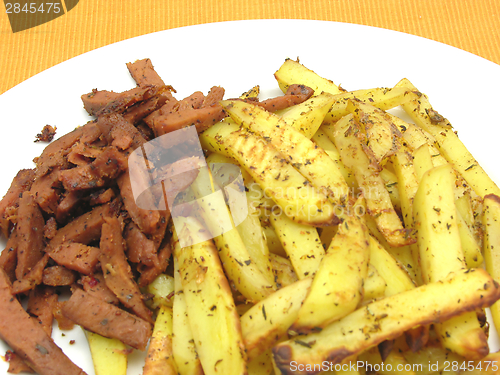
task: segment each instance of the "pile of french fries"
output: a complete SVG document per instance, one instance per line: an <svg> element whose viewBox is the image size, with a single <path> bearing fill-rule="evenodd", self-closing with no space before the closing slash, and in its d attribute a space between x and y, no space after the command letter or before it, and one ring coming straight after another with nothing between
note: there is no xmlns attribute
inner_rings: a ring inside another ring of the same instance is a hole
<svg viewBox="0 0 500 375"><path fill-rule="evenodd" d="M291 84L303 84L315 90L315 95L303 103L272 114L246 100L228 100L221 102L229 117L200 134L200 142L206 152L211 185L202 184L202 172L186 193L197 199L198 209L171 228L174 265L173 274L164 274L148 287L157 316L143 375L164 374L377 374L497 374L500 370L500 353L490 353L488 339L490 323L500 327L499 281L500 270L500 191L459 139L450 123L432 107L427 97L404 78L395 87L346 91L294 60L286 60L274 75L284 93ZM217 216L229 213L225 202L215 207L203 198L216 191L229 163L239 166L244 180L249 214L242 223L215 237L209 234L217 229ZM114 374L125 374L126 366L112 367L113 360L123 361L124 353L119 347L103 359ZM407 121L388 112L397 106L405 110ZM182 249L179 238L191 238L193 244ZM257 87L241 96L246 99L259 95ZM486 323L485 308L490 308L494 322Z"/></svg>

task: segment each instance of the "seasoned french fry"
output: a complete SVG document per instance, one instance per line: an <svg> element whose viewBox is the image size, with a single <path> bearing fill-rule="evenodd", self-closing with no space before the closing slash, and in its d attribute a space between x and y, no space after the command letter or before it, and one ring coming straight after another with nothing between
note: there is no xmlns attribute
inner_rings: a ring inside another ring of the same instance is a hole
<svg viewBox="0 0 500 375"><path fill-rule="evenodd" d="M353 174L345 168L344 164L341 162L340 155L335 145L329 136L326 132L330 128L325 128L325 126L321 126L311 139L313 141L321 148L325 151L330 158L334 161L347 184L350 190L354 190L357 186L357 183Z"/></svg>
<svg viewBox="0 0 500 375"><path fill-rule="evenodd" d="M416 97L416 94L405 88L396 88L378 88L357 90L334 95L335 100L329 112L325 117L325 123L331 124L337 121L349 113L347 106L348 102L352 100L359 101L372 105L382 110L387 110L398 106Z"/></svg>
<svg viewBox="0 0 500 375"><path fill-rule="evenodd" d="M173 305L173 336L172 340L173 346L173 356L176 363L178 371L180 375L202 375L203 371L199 357L195 345L187 313L187 308L179 272L178 267L178 262L174 256L174 269L175 295Z"/></svg>
<svg viewBox="0 0 500 375"><path fill-rule="evenodd" d="M200 143L203 149L223 155L229 157L233 157L225 145L223 140L229 133L239 130L239 125L230 119L225 119L220 122L215 124L207 129L199 135Z"/></svg>
<svg viewBox="0 0 500 375"><path fill-rule="evenodd" d="M385 279L381 276L376 268L372 264L368 264L368 269L366 279L364 280L363 291L363 299L362 303L365 304L370 302L374 299L381 298L385 296L385 290L387 286Z"/></svg>
<svg viewBox="0 0 500 375"><path fill-rule="evenodd" d="M274 372L272 361L272 354L271 350L268 350L263 353L248 363L248 375L272 375Z"/></svg>
<svg viewBox="0 0 500 375"><path fill-rule="evenodd" d="M285 214L297 222L317 226L328 226L337 222L334 212L334 208L325 195L316 189L296 170L287 161L278 151L268 145L263 139L244 130L240 130L230 134L220 141L229 148L233 156L249 173L260 186L266 195L272 198L282 209Z"/></svg>
<svg viewBox="0 0 500 375"><path fill-rule="evenodd" d="M500 281L500 208L500 197L493 195L487 195L484 199L483 224L485 232L484 245L484 257L486 269L496 281ZM490 309L497 333L500 332L500 303L495 303Z"/></svg>
<svg viewBox="0 0 500 375"><path fill-rule="evenodd" d="M361 142L366 154L376 162L381 165L385 164L385 161L396 152L401 134L397 127L393 124L390 118L385 112L374 106L356 101L349 100L346 109L352 113L355 119L360 126L360 131L355 134Z"/></svg>
<svg viewBox="0 0 500 375"><path fill-rule="evenodd" d="M287 124L301 132L306 138L310 139L316 132L322 123L326 115L330 109L334 100L332 95L327 93L323 93L314 96L301 104L295 105L277 113Z"/></svg>
<svg viewBox="0 0 500 375"><path fill-rule="evenodd" d="M257 303L241 317L241 328L249 361L253 360L270 348L281 339L285 337L289 328L296 318L302 302L305 298L308 290L312 282L312 277L307 277L277 291L264 300Z"/></svg>
<svg viewBox="0 0 500 375"><path fill-rule="evenodd" d="M433 109L425 95L421 94L419 98L402 104L403 110L414 120L416 124L435 137L439 149L441 153L465 179L480 197L490 194L500 195L500 189L491 179L467 149L446 119L440 115ZM403 79L395 87L404 87L416 91L418 90L409 80Z"/></svg>
<svg viewBox="0 0 500 375"><path fill-rule="evenodd" d="M207 225L209 231L215 235L214 240L219 252L221 260L228 277L241 294L251 301L257 301L262 299L271 293L275 288L272 275L269 281L259 269L256 263L251 261L250 255L238 231L230 219L229 211L222 194L214 195L211 187L203 182L211 180L206 176L209 170L201 169L197 178L190 187L198 199L197 201L198 207L197 213L203 218L203 222ZM227 228L229 227L233 228L221 234L221 228Z"/></svg>
<svg viewBox="0 0 500 375"><path fill-rule="evenodd" d="M149 344L145 365L143 371L143 375L178 375L177 368L173 355L173 346L172 342L173 330L172 326L173 322L172 309L169 307L161 305L155 323L152 337Z"/></svg>
<svg viewBox="0 0 500 375"><path fill-rule="evenodd" d="M356 178L366 200L366 205L368 212L375 220L380 231L392 246L404 246L416 242L410 235L410 230L404 228L390 200L389 194L385 188L384 183L378 172L377 168L370 163L369 159L365 154L359 141L354 134L357 130L357 126L351 114L339 120L335 125L335 143L341 155L342 160L346 166L353 171Z"/></svg>
<svg viewBox="0 0 500 375"><path fill-rule="evenodd" d="M329 325L320 332L294 338L277 344L273 349L274 359L282 374L294 374L293 368L300 365L309 374L317 374L323 361L339 363L345 358L356 354L383 341L397 337L407 330L418 325L444 321L454 315L493 304L500 296L500 288L483 268L452 273L444 280L426 285L376 301L359 309L340 320Z"/></svg>
<svg viewBox="0 0 500 375"><path fill-rule="evenodd" d="M308 333L324 327L330 323L343 317L355 310L363 295L363 283L367 276L369 256L368 230L356 215L348 216L339 226L339 230L333 239L314 276L312 284L307 296L299 311L297 319L291 327L293 331L300 333Z"/></svg>
<svg viewBox="0 0 500 375"><path fill-rule="evenodd" d="M285 156L285 157L311 184L328 197L333 205L341 205L346 200L348 193L348 186L334 161L329 157L324 150L318 147L300 131L289 125L278 116L268 112L254 104L231 100L220 102L234 121L262 137Z"/></svg>
<svg viewBox="0 0 500 375"><path fill-rule="evenodd" d="M106 338L90 331L84 330L90 349L96 375L126 375L127 371L127 348L122 342L117 339Z"/></svg>
<svg viewBox="0 0 500 375"><path fill-rule="evenodd" d="M340 93L341 91L337 85L331 81L320 76L297 61L296 61L287 58L278 71L275 72L275 77L281 90L285 93L290 85L295 84L301 84L309 87L314 90L316 94L323 92L334 94Z"/></svg>
<svg viewBox="0 0 500 375"><path fill-rule="evenodd" d="M185 218L180 229L176 230L173 237L174 245L174 255L178 260L179 272L187 308L189 322L199 357L205 374L229 373L234 374L246 374L246 356L241 331L240 321L236 309L228 282L224 274L219 258L217 249L210 239L203 242L192 241L193 245L181 249L178 238L182 236L189 237L206 238L207 231L193 218ZM217 345L212 344L217 341Z"/></svg>
<svg viewBox="0 0 500 375"><path fill-rule="evenodd" d="M324 256L325 252L320 239L316 228L306 225L297 223L292 220L278 211L270 212L269 220L281 242L294 269L296 274L299 279L314 275L318 269L321 261Z"/></svg>
<svg viewBox="0 0 500 375"><path fill-rule="evenodd" d="M148 306L152 309L155 309L161 306L173 307L173 297L175 289L174 278L168 275L164 274L160 274L152 283L147 286L147 291L153 296L151 304Z"/></svg>
<svg viewBox="0 0 500 375"><path fill-rule="evenodd" d="M451 166L445 165L432 169L424 174L414 200L415 225L418 230L417 238L420 251L421 268L424 282L436 282L444 279L448 274L465 268L464 256L456 219L457 213L454 202L453 188L454 178ZM469 359L478 359L484 357L488 352L487 338L479 325L475 312L471 312L453 318L436 326L443 344L448 349Z"/></svg>
<svg viewBox="0 0 500 375"><path fill-rule="evenodd" d="M272 268L275 276L275 279L278 289L285 287L299 280L291 263L287 258L271 253L270 255Z"/></svg>

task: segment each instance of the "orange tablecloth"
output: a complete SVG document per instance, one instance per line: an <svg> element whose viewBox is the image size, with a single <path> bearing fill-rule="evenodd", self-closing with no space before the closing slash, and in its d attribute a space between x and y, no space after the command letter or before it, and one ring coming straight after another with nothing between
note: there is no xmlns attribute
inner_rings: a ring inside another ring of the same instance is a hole
<svg viewBox="0 0 500 375"><path fill-rule="evenodd" d="M80 0L72 10L53 21L13 34L4 5L0 5L0 94L32 76L56 64L93 49L136 36L161 30L202 23L247 19L308 19L337 21L381 27L421 36L455 46L500 64L500 0L422 0L416 1L392 0L198 0ZM416 58L439 58L439 56L425 56L425 51L420 51ZM9 1L13 3L17 0L4 0L5 6Z"/></svg>

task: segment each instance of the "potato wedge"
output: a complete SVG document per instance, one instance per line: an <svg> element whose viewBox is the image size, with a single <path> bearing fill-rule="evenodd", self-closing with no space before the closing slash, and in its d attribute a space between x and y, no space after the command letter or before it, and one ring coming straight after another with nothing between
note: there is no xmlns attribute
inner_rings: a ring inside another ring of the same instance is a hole
<svg viewBox="0 0 500 375"><path fill-rule="evenodd" d="M317 189L328 197L333 205L342 205L346 200L348 193L348 186L334 161L325 152L298 130L289 125L278 116L268 112L256 105L239 101L228 100L220 102L234 121L253 132L260 135L263 139L275 148Z"/></svg>
<svg viewBox="0 0 500 375"><path fill-rule="evenodd" d="M152 337L149 344L145 365L143 369L143 375L178 375L177 368L173 355L173 345L172 341L173 331L172 327L173 323L172 309L169 307L161 305L155 323Z"/></svg>
<svg viewBox="0 0 500 375"><path fill-rule="evenodd" d="M271 263L277 286L278 289L285 287L299 280L293 267L291 263L287 258L271 253L270 255Z"/></svg>
<svg viewBox="0 0 500 375"><path fill-rule="evenodd" d="M455 315L490 305L500 298L500 288L484 269L472 269L452 273L444 280L415 288L369 304L359 309L340 320L329 325L320 332L294 338L277 344L273 349L274 359L282 374L295 374L294 367L300 368L310 374L317 374L323 361L340 363L347 357L358 354L362 351L385 340L395 338L405 331L418 325L441 322Z"/></svg>
<svg viewBox="0 0 500 375"><path fill-rule="evenodd" d="M230 149L232 155L249 173L265 194L273 199L281 208L286 215L296 222L316 226L327 226L335 224L338 220L334 213L334 208L325 195L316 189L275 149L267 144L264 139L241 129L226 136L221 142Z"/></svg>
<svg viewBox="0 0 500 375"><path fill-rule="evenodd" d="M201 239L206 238L207 230L203 227L193 218L185 218L182 228L176 230L173 237L174 243L174 255L177 259L182 286L186 303L189 322L199 357L205 374L218 374L222 373L241 374L246 374L246 355L242 337L240 322L229 285L222 268L217 249L211 240L206 240L187 247L181 249L178 238L182 236L195 236ZM217 341L217 345L212 344Z"/></svg>
<svg viewBox="0 0 500 375"><path fill-rule="evenodd" d="M86 330L84 330L90 349L96 375L126 375L127 371L127 348L122 342L116 339L107 338Z"/></svg>
<svg viewBox="0 0 500 375"><path fill-rule="evenodd" d="M410 230L404 228L392 204L384 183L378 172L378 167L371 164L369 159L365 154L360 142L355 136L355 132L358 131L358 127L352 115L348 115L337 122L335 125L334 141L340 153L342 160L346 167L352 170L361 189L366 200L366 205L368 212L375 220L380 231L392 246L404 246L416 242L410 235Z"/></svg>
<svg viewBox="0 0 500 375"><path fill-rule="evenodd" d="M454 177L451 165L445 165L432 169L424 174L414 200L415 225L418 231L417 237L420 254L421 267L424 282L430 283L442 280L451 272L457 272L466 266L456 219L457 215L453 192ZM487 338L480 326L474 311L453 318L436 326L443 344L448 349L468 359L479 359L488 354Z"/></svg>
<svg viewBox="0 0 500 375"><path fill-rule="evenodd" d="M152 310L162 306L172 307L175 289L174 281L174 277L164 274L160 274L152 283L147 286L147 292L154 296L149 306Z"/></svg>
<svg viewBox="0 0 500 375"><path fill-rule="evenodd" d="M313 281L306 298L291 329L297 333L302 334L321 329L330 323L339 319L354 311L363 297L363 284L367 276L369 260L369 253L368 230L359 217L353 215L347 217L339 226L339 230L333 239L314 276Z"/></svg>

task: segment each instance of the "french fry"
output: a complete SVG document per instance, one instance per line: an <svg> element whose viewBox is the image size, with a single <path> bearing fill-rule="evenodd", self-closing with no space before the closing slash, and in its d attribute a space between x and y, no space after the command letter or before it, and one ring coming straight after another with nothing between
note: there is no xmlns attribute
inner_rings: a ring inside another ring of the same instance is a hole
<svg viewBox="0 0 500 375"><path fill-rule="evenodd" d="M390 200L389 194L385 188L384 183L378 172L377 168L371 164L369 159L365 154L359 141L354 134L358 129L352 115L348 115L340 120L335 125L335 143L341 155L342 160L346 166L353 171L359 186L363 189L363 194L366 200L366 205L368 213L374 218L380 231L392 246L402 246L409 245L415 242L410 235L410 230L404 228Z"/></svg>
<svg viewBox="0 0 500 375"><path fill-rule="evenodd" d="M328 197L333 205L341 205L346 200L348 193L348 186L334 161L329 157L324 150L318 147L300 131L289 125L278 116L268 112L256 105L239 101L228 101L220 102L234 121L262 137L285 156L285 157L311 184Z"/></svg>
<svg viewBox="0 0 500 375"><path fill-rule="evenodd" d="M202 218L208 229L214 236L214 240L219 252L221 260L228 277L241 294L251 301L257 301L263 299L275 289L272 275L269 281L259 269L256 263L251 261L250 255L238 231L230 218L229 211L222 194L214 195L211 186L207 186L206 182L210 180L207 169L200 169L198 177L193 183L191 187L197 199L198 208L197 212ZM221 228L225 229L233 228L221 233Z"/></svg>
<svg viewBox="0 0 500 375"><path fill-rule="evenodd" d="M290 126L301 132L306 138L310 139L316 132L322 123L326 115L330 109L334 100L332 95L327 93L321 93L310 98L304 102L290 107L277 113L283 120L285 122Z"/></svg>
<svg viewBox="0 0 500 375"><path fill-rule="evenodd" d="M274 374L274 371L272 361L272 354L271 350L268 350L263 353L248 363L248 375L270 375Z"/></svg>
<svg viewBox="0 0 500 375"><path fill-rule="evenodd" d="M147 292L153 296L151 304L148 306L152 309L155 309L161 306L173 307L173 297L175 289L174 281L174 277L164 274L160 274L152 283L147 286Z"/></svg>
<svg viewBox="0 0 500 375"><path fill-rule="evenodd" d="M435 137L437 146L442 154L446 159L457 170L480 197L490 194L500 195L500 190L487 174L484 170L467 149L446 119L440 115L433 109L425 95L421 94L419 98L402 104L403 109L415 122L420 127ZM395 87L404 87L416 91L418 90L409 80L403 79Z"/></svg>
<svg viewBox="0 0 500 375"><path fill-rule="evenodd" d="M347 184L350 190L352 190L357 187L357 183L353 174L345 168L344 164L341 162L340 155L335 145L328 135L326 134L325 130L327 131L324 126L321 126L313 136L311 140L315 142L317 146L324 150L330 158L334 161Z"/></svg>
<svg viewBox="0 0 500 375"><path fill-rule="evenodd" d="M362 303L365 304L370 302L375 299L379 298L383 298L385 295L385 290L387 286L386 280L381 276L376 268L370 263L368 265L368 269L366 279L364 280L363 291L363 299Z"/></svg>
<svg viewBox="0 0 500 375"><path fill-rule="evenodd" d="M95 372L96 375L126 375L127 371L127 348L122 342L117 339L106 338L90 331L84 330L90 349Z"/></svg>
<svg viewBox="0 0 500 375"><path fill-rule="evenodd" d="M281 213L280 211L274 211L270 213L269 220L281 242L292 265L298 278L301 279L315 274L325 253L325 251L323 247L316 228L306 225L297 223Z"/></svg>
<svg viewBox="0 0 500 375"><path fill-rule="evenodd" d="M202 375L203 371L199 357L195 345L187 313L187 308L179 272L178 267L178 262L174 256L174 269L175 295L173 303L173 328L172 326L173 336L172 340L173 346L173 355L178 371L180 375Z"/></svg>
<svg viewBox="0 0 500 375"><path fill-rule="evenodd" d="M473 269L451 273L446 279L426 285L376 301L359 309L340 320L329 325L320 332L291 339L277 344L273 349L274 359L282 374L294 374L294 367L300 367L309 374L317 374L323 361L340 363L347 357L358 354L364 350L380 343L397 337L407 330L419 325L445 321L455 315L490 305L500 298L500 288L484 269Z"/></svg>
<svg viewBox="0 0 500 375"><path fill-rule="evenodd" d="M489 272L496 281L500 281L500 255L499 251L500 247L500 197L493 195L487 195L484 199L483 223L485 232L484 244L483 246L485 266L487 271ZM497 333L500 333L500 303L495 303L490 309Z"/></svg>
<svg viewBox="0 0 500 375"><path fill-rule="evenodd" d="M455 272L465 268L465 263L456 219L457 213L455 206L453 192L454 176L450 165L436 167L425 173L415 196L414 203L415 224L418 231L417 237L420 254L421 268L424 282L430 283L442 280L451 272ZM468 359L478 359L484 357L488 352L487 338L479 325L475 312L469 312L451 319L436 326L444 347Z"/></svg>
<svg viewBox="0 0 500 375"><path fill-rule="evenodd" d="M223 155L229 157L233 157L225 145L223 140L229 133L239 130L239 125L230 119L225 119L220 122L215 124L207 129L199 135L200 143L203 149Z"/></svg>
<svg viewBox="0 0 500 375"><path fill-rule="evenodd" d="M382 88L364 89L346 92L334 95L334 102L330 110L326 116L324 122L330 124L334 123L349 113L347 106L348 102L353 100L358 101L372 105L382 110L387 110L398 106L416 97L416 94L405 88Z"/></svg>
<svg viewBox="0 0 500 375"><path fill-rule="evenodd" d="M390 118L385 112L374 106L356 101L349 100L347 104L347 110L352 113L355 119L360 126L360 131L355 134L361 142L367 156L373 159L375 163L381 165L385 164L386 160L396 152L401 134L398 128L392 122Z"/></svg>
<svg viewBox="0 0 500 375"><path fill-rule="evenodd" d="M289 328L295 320L302 303L312 282L312 277L307 277L277 291L264 300L257 303L241 317L241 328L249 361L253 360L270 348L281 339L285 338Z"/></svg>
<svg viewBox="0 0 500 375"><path fill-rule="evenodd" d="M295 84L301 84L310 87L317 94L324 92L332 94L339 94L341 91L337 85L331 81L320 76L297 61L286 59L282 65L274 75L281 90L285 93L290 85Z"/></svg>
<svg viewBox="0 0 500 375"><path fill-rule="evenodd" d="M143 375L178 375L177 368L173 355L173 347L172 343L173 329L172 327L173 323L172 309L169 307L161 305L155 323L152 337L149 344L145 365L143 371Z"/></svg>
<svg viewBox="0 0 500 375"><path fill-rule="evenodd" d="M317 226L329 226L337 222L333 206L325 195L316 189L276 150L268 145L263 139L244 130L241 129L226 136L221 142L230 149L232 155L249 173L257 184L258 183L266 195L272 198L282 209L285 214L297 222Z"/></svg>
<svg viewBox="0 0 500 375"><path fill-rule="evenodd" d="M181 228L175 231L173 238L174 244L174 255L177 259L181 281L187 308L189 322L199 357L205 374L229 373L234 374L246 374L246 356L242 338L240 322L228 282L224 274L215 245L208 239L202 242L192 241L193 245L181 249L178 238L182 236L202 239L207 238L207 230L203 227L193 218L185 218ZM217 345L212 344L217 341Z"/></svg>
<svg viewBox="0 0 500 375"><path fill-rule="evenodd" d="M269 251L262 227L260 222L258 210L254 207L249 199L247 199L248 215L236 228L249 254L251 261L255 262L258 269L263 275L270 285L274 285L274 278ZM246 194L248 197L249 193Z"/></svg>
<svg viewBox="0 0 500 375"><path fill-rule="evenodd" d="M291 262L287 258L271 253L270 255L271 263L277 286L278 289L285 287L299 280L293 268Z"/></svg>
<svg viewBox="0 0 500 375"><path fill-rule="evenodd" d="M368 231L358 216L347 216L339 226L339 230L333 239L314 276L313 281L306 298L291 329L300 334L307 333L324 328L328 324L341 318L354 311L363 297L363 283L367 276L369 259L369 252Z"/></svg>

